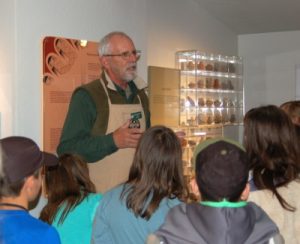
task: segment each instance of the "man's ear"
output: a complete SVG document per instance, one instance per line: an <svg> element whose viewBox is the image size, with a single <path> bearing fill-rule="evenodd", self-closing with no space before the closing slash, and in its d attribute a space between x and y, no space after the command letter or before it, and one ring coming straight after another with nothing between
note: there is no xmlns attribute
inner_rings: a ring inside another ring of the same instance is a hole
<svg viewBox="0 0 300 244"><path fill-rule="evenodd" d="M25 179L25 181L23 187L23 189L26 194L31 192L34 186L34 177L33 175L28 177Z"/></svg>
<svg viewBox="0 0 300 244"><path fill-rule="evenodd" d="M240 197L240 200L244 201L248 201L247 200L249 196L250 190L250 185L251 184L247 183Z"/></svg>
<svg viewBox="0 0 300 244"><path fill-rule="evenodd" d="M104 69L102 68L106 69L108 65L108 62L107 57L103 56L102 56L100 57L99 58L99 59L102 69Z"/></svg>

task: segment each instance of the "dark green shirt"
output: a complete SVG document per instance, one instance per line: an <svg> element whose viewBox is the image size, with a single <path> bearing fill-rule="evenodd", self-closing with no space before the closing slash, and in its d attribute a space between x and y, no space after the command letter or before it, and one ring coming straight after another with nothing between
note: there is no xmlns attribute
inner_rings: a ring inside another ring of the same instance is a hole
<svg viewBox="0 0 300 244"><path fill-rule="evenodd" d="M94 162L100 160L106 156L116 152L118 149L113 140L112 133L105 135L105 133L98 135L92 135L92 130L97 117L98 116L102 116L102 114L98 115L96 106L94 100L86 89L80 88L73 93L65 121L57 151L58 155L65 153L73 153L78 154L84 158L87 162ZM125 91L116 85L116 90L107 89L112 103L125 104L133 104L139 102L136 98L139 91L133 81L128 83L132 93L127 99ZM148 107L148 99L142 99L145 100L143 105L146 123L146 128L150 128L150 113ZM107 116L108 114L103 116Z"/></svg>

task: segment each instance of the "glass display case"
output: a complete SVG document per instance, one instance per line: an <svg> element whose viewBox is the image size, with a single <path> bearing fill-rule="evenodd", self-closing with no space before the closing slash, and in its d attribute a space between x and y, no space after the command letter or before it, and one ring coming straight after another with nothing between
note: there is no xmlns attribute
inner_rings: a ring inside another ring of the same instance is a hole
<svg viewBox="0 0 300 244"><path fill-rule="evenodd" d="M242 70L242 58L235 56L226 56L210 54L209 55L196 50L190 51L180 51L176 53L176 68L180 69L179 120L179 129L186 132L186 139L183 143L185 170L188 176L191 165L191 159L194 147L198 143L203 140L223 135L224 126L229 125L240 125L243 121L244 104Z"/></svg>

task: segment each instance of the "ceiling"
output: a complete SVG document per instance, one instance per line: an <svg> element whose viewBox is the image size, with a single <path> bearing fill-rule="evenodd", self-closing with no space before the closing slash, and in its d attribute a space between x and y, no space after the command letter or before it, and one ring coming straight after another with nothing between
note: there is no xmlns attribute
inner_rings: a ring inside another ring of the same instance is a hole
<svg viewBox="0 0 300 244"><path fill-rule="evenodd" d="M293 31L300 30L300 0L194 0L200 3L200 6L207 10L212 16L226 25L237 34L248 34L272 32Z"/></svg>

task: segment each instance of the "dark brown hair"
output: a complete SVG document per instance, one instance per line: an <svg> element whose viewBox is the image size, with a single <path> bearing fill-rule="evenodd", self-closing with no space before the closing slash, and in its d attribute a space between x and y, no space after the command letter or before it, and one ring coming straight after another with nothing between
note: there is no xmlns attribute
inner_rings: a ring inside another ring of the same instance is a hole
<svg viewBox="0 0 300 244"><path fill-rule="evenodd" d="M140 139L129 174L129 177L125 185L121 195L121 199L126 199L127 208L131 209L135 215L149 220L151 216L159 206L160 202L165 198L174 199L176 197L181 200L186 200L188 192L185 183L183 175L182 154L181 144L175 133L169 128L162 126L154 126L147 130Z"/></svg>
<svg viewBox="0 0 300 244"><path fill-rule="evenodd" d="M288 185L293 180L299 179L300 162L299 161L299 139L296 134L294 125L290 119L283 110L273 105L269 105L251 109L246 113L244 121L244 145L250 160L250 167L253 171L253 179L255 184L258 189L268 189L275 195L283 208L290 211L295 211L295 208L285 201L285 199L281 196L277 190L277 187Z"/></svg>
<svg viewBox="0 0 300 244"><path fill-rule="evenodd" d="M79 156L68 154L63 154L59 159L59 163L57 166L45 167L44 178L45 176L45 189L44 189L48 199L48 203L43 209L40 216L40 219L50 224L53 222L60 208L62 207L62 214L58 222L58 223L62 224L65 219L70 211L76 207L88 194L96 192L94 184L90 181L89 174L87 163L82 160Z"/></svg>

